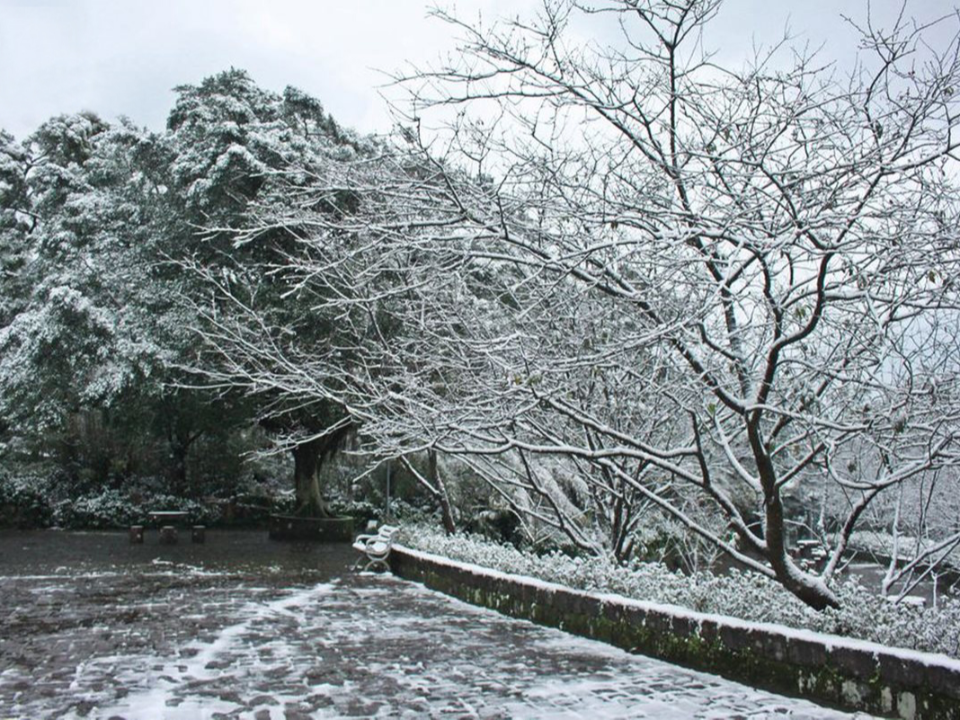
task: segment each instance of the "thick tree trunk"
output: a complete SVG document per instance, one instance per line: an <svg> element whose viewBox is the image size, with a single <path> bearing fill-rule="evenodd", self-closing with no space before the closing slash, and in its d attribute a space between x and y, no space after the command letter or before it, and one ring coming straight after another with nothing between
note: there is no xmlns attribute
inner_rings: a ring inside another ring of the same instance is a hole
<svg viewBox="0 0 960 720"><path fill-rule="evenodd" d="M776 472L769 455L766 451L756 421L748 426L748 436L757 465L764 494L765 514L764 535L767 557L781 585L804 603L817 610L823 610L829 607L839 608L839 601L822 580L803 571L789 558L785 529L784 510L776 480Z"/></svg>
<svg viewBox="0 0 960 720"><path fill-rule="evenodd" d="M427 470L428 478L438 492L438 501L440 505L442 517L442 523L447 534L451 535L456 532L456 524L453 515L446 487L440 475L438 467L437 451L431 447L427 452L428 466Z"/></svg>
<svg viewBox="0 0 960 720"><path fill-rule="evenodd" d="M187 491L188 475L188 461L190 449L198 438L203 434L203 430L192 432L173 430L168 431L168 442L171 456L170 481L172 494L181 496Z"/></svg>
<svg viewBox="0 0 960 720"><path fill-rule="evenodd" d="M323 445L320 441L314 440L295 446L292 450L295 465L294 472L296 499L296 514L318 517L329 517L330 513L323 499L320 488L319 475L322 464Z"/></svg>
<svg viewBox="0 0 960 720"><path fill-rule="evenodd" d="M187 481L187 458L189 447L183 444L177 443L172 448L172 492L176 495L182 495L186 487Z"/></svg>
<svg viewBox="0 0 960 720"><path fill-rule="evenodd" d="M621 494L616 498L614 507L611 534L612 545L614 556L618 563L622 563L629 559L632 553L634 545L631 532L633 511L632 505L625 498L623 494L627 492L627 488L621 485L620 490Z"/></svg>
<svg viewBox="0 0 960 720"><path fill-rule="evenodd" d="M768 558L776 574L778 581L789 591L809 606L817 610L823 610L829 607L838 608L839 603L836 597L821 579L804 572L791 559L786 549L782 504L778 494L767 501L766 524L766 539L768 550Z"/></svg>

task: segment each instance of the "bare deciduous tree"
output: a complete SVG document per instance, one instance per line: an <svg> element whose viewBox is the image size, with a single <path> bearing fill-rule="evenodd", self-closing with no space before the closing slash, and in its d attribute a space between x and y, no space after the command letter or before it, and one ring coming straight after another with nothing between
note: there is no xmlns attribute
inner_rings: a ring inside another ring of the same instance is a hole
<svg viewBox="0 0 960 720"><path fill-rule="evenodd" d="M514 469L555 457L609 505L633 495L660 508L705 541L820 609L838 603L829 587L851 535L872 503L907 483L957 466L958 394L957 200L955 179L959 70L957 37L937 52L925 43L925 29L902 22L888 31L866 28L861 62L848 78L799 55L784 68L774 53L741 70L719 67L703 49L719 1L608 0L592 4L549 2L536 20L479 27L439 14L463 35L463 52L450 65L400 78L413 94L415 124L401 133L409 147L318 173L300 209L262 215L261 226L296 228L299 244L273 272L341 322L343 345L315 353L254 343L262 320L254 311L233 340L215 339L228 355L243 347L238 374L301 396L336 399L381 454L398 455L426 448L478 458L510 455ZM819 571L805 570L792 559L787 501L819 495L831 491L833 524L820 530L831 554ZM596 544L588 523L572 506L554 502L549 519L579 545ZM609 47L581 43L569 31L583 13L610 25L620 39ZM690 497L725 519L727 531L700 521L683 510ZM557 499L533 471L513 477L527 493ZM350 212L317 214L313 208L350 188Z"/></svg>
<svg viewBox="0 0 960 720"><path fill-rule="evenodd" d="M466 52L452 65L406 78L420 113L452 104L462 109L446 137L448 153L502 179L481 208L464 204L464 214L494 235L473 252L600 298L632 320L646 356L664 364L663 374L634 364L631 338L616 327L606 355L616 367L638 371L634 407L648 398L685 422L684 430L653 441L613 426L595 404L580 403L558 374L530 389L538 408L584 430L585 440L574 445L563 433L535 442L513 436L504 445L581 457L626 480L628 473L611 458L634 457L704 493L724 512L749 558L815 608L836 603L825 582L834 574L850 532L877 494L956 461L956 194L952 176L956 145L957 39L937 53L924 42L924 29L902 22L887 32L867 27L860 66L843 80L804 56L782 70L773 55L740 72L718 66L702 51L704 30L720 3L614 1L592 4L548 3L538 20L480 28L440 15L463 33ZM819 577L800 570L789 555L783 497L802 485L828 480L845 491L847 515L832 539L832 556ZM616 47L582 46L567 33L578 12L612 20L622 36ZM754 525L743 501L752 504L762 525Z"/></svg>

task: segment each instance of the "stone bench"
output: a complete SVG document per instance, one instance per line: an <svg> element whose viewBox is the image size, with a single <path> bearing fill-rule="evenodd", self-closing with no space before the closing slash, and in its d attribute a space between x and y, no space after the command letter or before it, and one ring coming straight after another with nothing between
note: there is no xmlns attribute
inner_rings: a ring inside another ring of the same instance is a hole
<svg viewBox="0 0 960 720"><path fill-rule="evenodd" d="M176 544L178 539L176 526L170 523L185 521L188 516L188 512L178 511L151 511L147 515L160 526L160 544ZM129 528L128 535L130 544L144 544L144 525L134 525ZM206 527L202 525L194 525L191 529L191 538L193 543L201 544L205 543L205 533Z"/></svg>

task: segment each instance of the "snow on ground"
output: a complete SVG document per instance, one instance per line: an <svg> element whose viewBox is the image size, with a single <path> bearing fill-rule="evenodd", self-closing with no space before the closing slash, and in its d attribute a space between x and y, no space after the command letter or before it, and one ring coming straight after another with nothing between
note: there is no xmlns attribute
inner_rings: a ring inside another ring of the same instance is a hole
<svg viewBox="0 0 960 720"><path fill-rule="evenodd" d="M320 577L316 572L255 573L212 570L148 577L157 566L131 567L119 573L19 577L6 571L0 579L0 718L63 718L180 720L238 718L257 720L352 717L401 718L711 718L840 718L852 716L623 652L615 648L477 608L390 576L348 573L351 554L343 553L342 566Z"/></svg>

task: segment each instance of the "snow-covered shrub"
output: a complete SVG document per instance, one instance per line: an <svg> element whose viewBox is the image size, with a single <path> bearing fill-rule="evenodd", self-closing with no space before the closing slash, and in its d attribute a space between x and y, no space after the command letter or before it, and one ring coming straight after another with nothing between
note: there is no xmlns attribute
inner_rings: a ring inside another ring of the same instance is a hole
<svg viewBox="0 0 960 720"><path fill-rule="evenodd" d="M212 525L218 520L221 514L219 506L200 502L196 500L170 495L155 495L144 499L141 506L141 513L146 516L152 510L164 510L179 511L187 513L186 523L194 524Z"/></svg>
<svg viewBox="0 0 960 720"><path fill-rule="evenodd" d="M292 490L286 493L279 493L274 496L263 493L239 493L223 498L208 498L209 503L219 509L207 511L208 515L213 514L211 518L198 521L208 525L215 521L227 526L253 526L265 524L271 514L293 514L296 505L294 495Z"/></svg>
<svg viewBox="0 0 960 720"><path fill-rule="evenodd" d="M960 656L960 599L941 598L937 608L925 609L893 603L861 586L856 579L844 581L835 589L842 602L841 609L818 612L805 605L775 582L756 573L733 571L723 575L701 572L687 575L672 571L661 563L634 563L623 567L607 557L569 557L560 553L537 555L506 545L498 545L476 535L445 535L434 526L403 526L399 540L409 547L504 572L528 576L582 590L615 594L644 601L682 606L698 611L858 638L893 646Z"/></svg>
<svg viewBox="0 0 960 720"><path fill-rule="evenodd" d="M149 512L155 510L182 511L187 513L187 522L193 524L213 524L219 517L219 508L188 499L164 495L143 496L136 501L120 490L106 490L101 493L58 502L53 509L52 524L65 529L107 529L127 527L134 524L145 524L149 522Z"/></svg>
<svg viewBox="0 0 960 720"><path fill-rule="evenodd" d="M894 545L894 537L886 531L868 530L853 532L848 543L851 549L876 556L883 561L891 557ZM921 544L915 536L901 535L899 539L899 550L898 555L901 560L909 560L915 556L918 547L922 550L934 543ZM960 547L954 549L943 559L942 566L956 568L960 568Z"/></svg>
<svg viewBox="0 0 960 720"><path fill-rule="evenodd" d="M90 495L58 502L53 509L53 524L64 529L103 529L123 527L143 522L142 511L139 506L132 504L128 496L117 490L107 490L97 495Z"/></svg>
<svg viewBox="0 0 960 720"><path fill-rule="evenodd" d="M374 519L379 520L382 514L382 508L377 506L370 502L365 500L355 500L335 499L330 504L330 509L335 516L342 517L350 517L354 519L355 523L355 527L365 527L367 522Z"/></svg>
<svg viewBox="0 0 960 720"><path fill-rule="evenodd" d="M20 527L44 527L49 524L52 512L48 499L49 495L48 491L49 483L48 478L36 474L14 475L0 473L0 526L8 525Z"/></svg>

